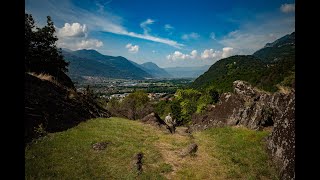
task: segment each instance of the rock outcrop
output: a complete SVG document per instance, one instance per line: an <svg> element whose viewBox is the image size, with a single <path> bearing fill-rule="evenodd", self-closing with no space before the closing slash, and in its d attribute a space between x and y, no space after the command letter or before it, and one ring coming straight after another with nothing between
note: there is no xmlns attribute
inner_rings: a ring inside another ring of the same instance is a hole
<svg viewBox="0 0 320 180"><path fill-rule="evenodd" d="M198 145L195 143L190 144L188 147L187 147L181 151L180 156L181 157L186 157L188 155L195 155L195 153L196 153L198 149Z"/></svg>
<svg viewBox="0 0 320 180"><path fill-rule="evenodd" d="M272 159L280 170L281 179L294 179L295 175L294 171L295 161L294 163L295 153L295 92L293 89L285 93L278 92L271 94L272 93L263 92L242 81L236 81L233 83L234 87L234 93L225 93L221 95L219 103L208 108L209 110L205 114L199 115L194 115L192 120L193 124L189 127L191 131L203 130L211 127L234 126L244 126L256 130L260 130L266 127L269 127L273 129L271 134L267 142L267 148L271 155Z"/></svg>
<svg viewBox="0 0 320 180"><path fill-rule="evenodd" d="M135 172L136 170L138 174L141 174L143 170L142 168L143 164L142 162L143 156L144 156L142 152L138 152L140 153L135 154L131 163L132 164L132 168Z"/></svg>
<svg viewBox="0 0 320 180"><path fill-rule="evenodd" d="M148 115L141 119L141 122L148 124L150 124L164 131L166 131L170 132L169 129L168 125L161 119L157 113L151 112L153 113L148 114Z"/></svg>

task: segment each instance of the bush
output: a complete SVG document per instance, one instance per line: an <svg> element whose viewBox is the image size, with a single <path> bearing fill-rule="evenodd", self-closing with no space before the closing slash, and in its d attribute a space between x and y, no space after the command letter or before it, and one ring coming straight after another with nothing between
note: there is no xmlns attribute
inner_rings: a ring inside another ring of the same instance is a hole
<svg viewBox="0 0 320 180"><path fill-rule="evenodd" d="M126 117L126 118L134 120L143 118L143 117L152 112L153 112L153 107L150 102L147 93L144 92L139 90L132 93L123 99L121 102L115 99L111 99L108 103L107 107L113 116Z"/></svg>

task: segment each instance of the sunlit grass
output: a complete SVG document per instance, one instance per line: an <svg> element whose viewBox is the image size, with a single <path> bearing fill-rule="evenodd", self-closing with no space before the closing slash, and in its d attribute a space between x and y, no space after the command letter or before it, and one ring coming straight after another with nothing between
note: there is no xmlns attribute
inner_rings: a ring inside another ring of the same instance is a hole
<svg viewBox="0 0 320 180"><path fill-rule="evenodd" d="M28 179L276 179L274 170L268 163L268 159L264 149L264 144L262 140L268 133L263 131L259 132L250 130L243 128L217 128L195 133L193 136L184 136L177 134L173 134L163 132L156 128L139 122L118 118L98 118L81 123L76 127L63 132L51 133L26 147L25 156L25 178ZM136 170L132 168L132 160L134 155L140 151L144 154L143 161L143 172L139 176ZM180 157L179 152L193 142L197 143L199 147L195 156ZM94 143L103 141L110 142L105 150L96 151L91 148Z"/></svg>

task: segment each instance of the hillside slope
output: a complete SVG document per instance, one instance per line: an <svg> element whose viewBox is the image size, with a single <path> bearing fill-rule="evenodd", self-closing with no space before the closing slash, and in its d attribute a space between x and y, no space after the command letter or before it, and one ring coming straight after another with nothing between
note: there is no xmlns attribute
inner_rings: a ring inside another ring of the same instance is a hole
<svg viewBox="0 0 320 180"><path fill-rule="evenodd" d="M143 70L136 66L131 63L130 61L123 57L119 56L118 57L112 56L103 55L98 52L94 50L87 50L83 49L83 50L74 51L70 52L66 51L61 51L66 61L70 63L68 68L70 77L74 79L78 77L85 76L100 76L110 78L133 79L138 79L151 78L152 76Z"/></svg>
<svg viewBox="0 0 320 180"><path fill-rule="evenodd" d="M145 71L157 78L170 78L171 76L170 74L163 69L159 67L154 63L150 62L147 62L140 65L145 69Z"/></svg>
<svg viewBox="0 0 320 180"><path fill-rule="evenodd" d="M201 132L194 133L193 137L176 134L170 134L162 131L151 125L119 118L110 118L108 119L100 118L90 120L82 123L68 131L50 134L42 139L26 148L25 155L26 179L73 179L77 178L82 179L191 179L235 179L276 179L276 174L273 167L268 162L268 157L264 149L265 143L261 140L269 134L265 131L254 131L243 128L220 128L212 129ZM193 142L197 143L199 147L195 155L193 156L180 157L180 152ZM142 152L142 172L138 174L133 159L138 152ZM100 150L94 150L92 145L99 142L107 142L106 149Z"/></svg>
<svg viewBox="0 0 320 180"><path fill-rule="evenodd" d="M209 70L197 78L191 85L191 87L199 89L208 87L209 86L213 86L222 92L232 91L232 83L236 80L243 80L264 90L274 92L278 90L278 85L294 87L295 81L295 33L292 33L281 38L272 43L267 44L265 47L259 50L252 55L241 56L239 55L229 57L218 61L209 68Z"/></svg>
<svg viewBox="0 0 320 180"><path fill-rule="evenodd" d="M109 117L109 113L105 110L101 108L94 102L82 94L75 92L75 90L67 88L57 82L39 78L33 75L26 73L25 76L24 103L25 107L24 118L25 136L25 143L27 143L46 132L53 132L62 131L75 126L82 121L95 117Z"/></svg>
<svg viewBox="0 0 320 180"><path fill-rule="evenodd" d="M283 57L284 57L296 54L295 53L295 32L292 33L287 35L286 35L281 38L278 39L272 43L268 43L261 49L255 52L253 55L261 59L262 61L267 62L269 63L278 61Z"/></svg>

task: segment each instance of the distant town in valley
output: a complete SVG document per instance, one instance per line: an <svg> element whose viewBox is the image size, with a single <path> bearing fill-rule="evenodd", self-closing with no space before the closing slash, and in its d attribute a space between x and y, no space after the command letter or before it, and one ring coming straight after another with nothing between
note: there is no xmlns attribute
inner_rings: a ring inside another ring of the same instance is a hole
<svg viewBox="0 0 320 180"><path fill-rule="evenodd" d="M137 90L142 90L148 93L148 97L152 100L168 100L167 96L173 95L177 89L186 87L193 82L194 78L170 79L148 79L144 80L114 79L102 77L98 77L84 76L85 81L75 83L75 86L78 92L85 92L88 87L100 98L107 99L105 100L110 100L111 98L122 99L131 93Z"/></svg>

